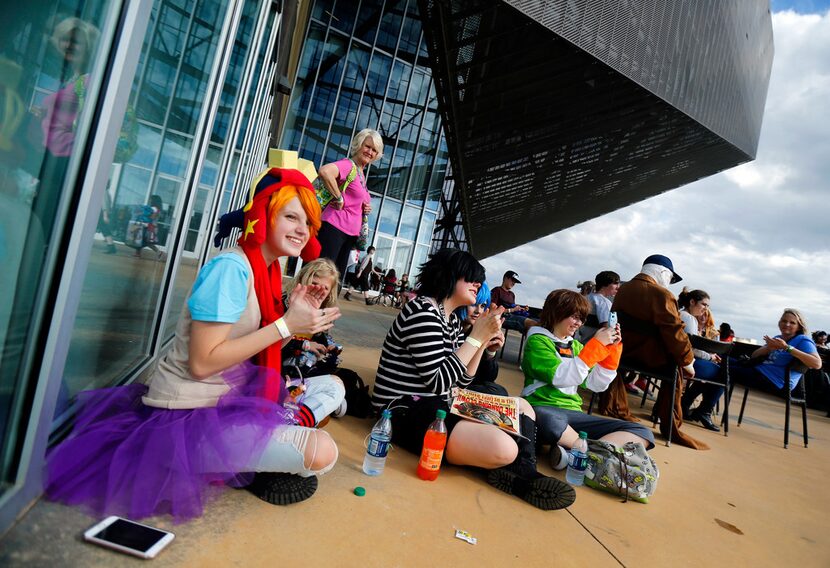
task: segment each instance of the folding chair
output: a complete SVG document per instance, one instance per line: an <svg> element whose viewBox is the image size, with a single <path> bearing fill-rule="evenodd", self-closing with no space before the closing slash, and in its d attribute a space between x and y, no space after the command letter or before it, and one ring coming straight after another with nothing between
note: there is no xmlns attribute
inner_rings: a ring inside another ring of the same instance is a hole
<svg viewBox="0 0 830 568"><path fill-rule="evenodd" d="M788 448L791 405L794 404L801 406L802 411L804 448L808 447L807 407L806 400L806 393L804 377L806 368L800 361L794 360L786 367L786 378L782 388L785 392L785 414L784 437L784 449ZM750 387L743 384L745 390L737 423L740 427L744 413ZM789 384L790 371L798 371L802 373L801 377L796 385L792 390L786 388ZM793 391L800 391L793 397Z"/></svg>
<svg viewBox="0 0 830 568"><path fill-rule="evenodd" d="M721 372L724 382L699 378L700 377L687 378L687 381L695 381L707 384L713 384L725 387L725 391L727 399L724 405L724 412L721 424L724 428L724 435L728 437L729 417L729 398L731 394L731 389L729 371L728 356L732 349L732 344L713 340L697 335L689 335L692 348L721 356Z"/></svg>

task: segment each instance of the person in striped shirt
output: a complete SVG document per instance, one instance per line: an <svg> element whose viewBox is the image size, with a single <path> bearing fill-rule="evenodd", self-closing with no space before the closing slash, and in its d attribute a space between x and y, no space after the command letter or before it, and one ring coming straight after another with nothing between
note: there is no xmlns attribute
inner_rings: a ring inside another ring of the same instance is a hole
<svg viewBox="0 0 830 568"><path fill-rule="evenodd" d="M441 249L420 267L418 297L404 306L388 332L383 345L373 392L373 403L377 411L387 407L392 410L393 442L416 454L420 453L425 433L439 408L448 412L452 388L469 386L472 381L485 350L498 343L500 337L504 308L493 306L477 318L468 335L464 335L455 309L474 304L485 275L484 267L468 252L454 249ZM522 438L514 438L493 425L467 421L448 413L446 421L448 437L444 458L448 463L488 469L487 481L496 488L516 496L543 510L562 509L575 501L574 489L560 480L542 475L536 469L536 432L535 413L527 402L520 398Z"/></svg>

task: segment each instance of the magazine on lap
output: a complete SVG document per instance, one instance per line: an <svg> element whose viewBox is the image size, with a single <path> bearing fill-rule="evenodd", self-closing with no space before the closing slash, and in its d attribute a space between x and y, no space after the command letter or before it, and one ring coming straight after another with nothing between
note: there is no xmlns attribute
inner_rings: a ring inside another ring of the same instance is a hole
<svg viewBox="0 0 830 568"><path fill-rule="evenodd" d="M465 389L456 389L450 407L450 412L462 418L476 422L495 425L512 436L523 437L520 432L519 405L519 398L481 393Z"/></svg>

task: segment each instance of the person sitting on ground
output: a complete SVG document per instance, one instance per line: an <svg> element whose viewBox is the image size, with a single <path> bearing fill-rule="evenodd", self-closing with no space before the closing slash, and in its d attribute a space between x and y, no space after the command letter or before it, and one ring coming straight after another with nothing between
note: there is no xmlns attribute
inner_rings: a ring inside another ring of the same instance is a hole
<svg viewBox="0 0 830 568"><path fill-rule="evenodd" d="M328 332L321 332L313 335L296 334L282 347L282 364L283 376L303 379L308 384L317 381L319 376L336 374L342 347L336 343ZM288 309L292 292L298 285L319 287L325 295L320 307L324 309L337 307L337 284L339 280L339 274L333 262L326 258L319 258L303 265L296 277L287 284L283 297L283 303L286 310ZM333 415L340 417L346 413L345 399Z"/></svg>
<svg viewBox="0 0 830 568"><path fill-rule="evenodd" d="M373 404L378 411L385 408L392 410L393 442L413 453L420 454L425 434L438 409L448 411L453 387L467 387L472 381L484 352L501 330L502 308L494 307L479 315L465 339L455 309L476 303L481 283L485 281L485 269L469 252L453 249L441 249L433 255L420 267L418 297L405 305L391 326L383 344L373 392ZM516 439L494 425L469 421L448 413L446 420L448 435L444 458L448 463L487 469L487 482L501 490L519 497L539 508L549 510L567 507L576 499L573 488L560 480L544 476L536 470L536 434L535 413L527 402L520 398L520 427L523 438Z"/></svg>
<svg viewBox="0 0 830 568"><path fill-rule="evenodd" d="M603 392L615 377L622 349L620 326L601 328L584 346L573 336L587 316L590 306L585 297L574 291L561 289L552 291L547 297L540 316L540 325L529 329L521 366L524 376L524 388L521 394L534 408L537 418L539 444L551 445L551 465L556 471L567 467L568 451L578 439L578 431L585 431L590 439L600 439L620 447L628 442L641 443L649 450L655 445L651 430L639 424L611 418L585 414L582 410L582 400L577 390L580 385L595 392Z"/></svg>
<svg viewBox="0 0 830 568"><path fill-rule="evenodd" d="M813 340L817 347L821 348L826 349L828 348L827 343L827 333L824 331L817 331L812 334Z"/></svg>
<svg viewBox="0 0 830 568"><path fill-rule="evenodd" d="M534 321L526 322L529 314L529 310L528 306L521 306L516 304L515 294L511 289L517 284L521 284L516 272L510 270L504 273L501 286L496 287L491 290L491 301L498 307L504 308L505 312L504 324L503 325L505 329L518 331L523 334L526 330L529 323L535 323Z"/></svg>
<svg viewBox="0 0 830 568"><path fill-rule="evenodd" d="M780 334L773 337L767 335L763 337L765 344L753 352L750 358L750 364L755 363L754 367L737 364L730 364L730 371L736 382L779 395L783 392L785 378L790 363L796 360L809 369L821 369L822 363L816 345L809 335L805 319L799 310L786 307L778 323ZM796 387L803 374L800 369L789 369L788 384L791 391Z"/></svg>
<svg viewBox="0 0 830 568"><path fill-rule="evenodd" d="M375 251L375 246L369 246L365 253L360 259L358 263L358 267L354 273L354 280L350 283L348 288L344 295L345 300L351 300L351 295L354 291L353 286L356 286L362 293L365 302L368 306L370 303L367 293L370 288L370 277L373 267L373 259Z"/></svg>
<svg viewBox="0 0 830 568"><path fill-rule="evenodd" d="M684 420L699 422L708 430L719 432L720 428L711 419L712 412L725 390L725 378L722 374L721 360L717 354L711 354L701 350L693 349L695 377L710 381L720 381L724 386L696 381L690 381L687 385L681 400L682 412ZM701 290L688 291L685 287L678 297L678 303L680 307L680 315L684 323L684 329L688 335L701 335L699 327L701 316L709 312L710 297L705 291ZM693 410L691 406L700 394L703 398L699 405Z"/></svg>
<svg viewBox="0 0 830 568"><path fill-rule="evenodd" d="M664 255L651 255L645 259L640 273L621 286L612 305L612 310L617 311L625 345L623 361L650 370L671 375L675 366L679 366L686 377L694 377L692 348L679 313L675 297L668 289L669 285L680 281L681 277L674 271L672 261ZM674 401L670 400L671 388L661 388L653 410L660 421L660 429L663 436L667 438L670 425L672 430L672 441L696 449L709 449L706 444L696 440L680 430L682 423L681 402L682 384L677 384ZM626 391L619 375L600 397L600 413L622 419L633 419L629 409Z"/></svg>
<svg viewBox="0 0 830 568"><path fill-rule="evenodd" d="M404 273L398 283L398 289L395 296L396 307L402 307L409 299L409 294L411 287L408 274Z"/></svg>
<svg viewBox="0 0 830 568"><path fill-rule="evenodd" d="M500 331L490 342L486 347L472 381L467 388L475 391L502 396L508 396L508 391L503 386L496 384L499 369L497 355L504 343L504 334ZM462 331L465 336L469 336L477 319L491 307L491 294L489 286L486 282L482 282L477 295L475 304L460 307L455 311L462 323Z"/></svg>
<svg viewBox="0 0 830 568"><path fill-rule="evenodd" d="M273 168L257 182L243 216L247 228L238 241L240 245L216 256L201 269L183 307L171 349L160 362L147 384L135 383L126 386L85 392L73 433L49 453L45 490L50 499L87 507L97 514L120 514L134 519L167 513L182 521L202 514L205 499L222 484L240 486L251 480L249 472L286 472L282 474L257 474L251 487L258 496L273 503L286 504L309 498L317 486L316 476L331 470L338 457L337 446L328 434L312 426L339 406L346 394L340 381L320 381L310 388L299 414L284 407L287 391L280 374L280 347L295 333L315 334L329 330L340 315L339 308L319 308L325 297L322 287L297 285L292 292L289 310L282 311L279 257L302 255L310 261L319 249L314 237L320 225L320 208L309 180L297 170Z"/></svg>
<svg viewBox="0 0 830 568"><path fill-rule="evenodd" d="M734 332L729 323L723 322L720 326L719 331L719 335L718 339L723 342L727 342L731 343L735 340L735 336Z"/></svg>
<svg viewBox="0 0 830 568"><path fill-rule="evenodd" d="M381 293L389 296L394 297L396 286L398 280L397 278L395 269L389 269L386 274L383 278Z"/></svg>
<svg viewBox="0 0 830 568"><path fill-rule="evenodd" d="M600 328L607 327L613 299L617 292L620 286L620 277L616 272L610 271L603 271L596 275L596 291L590 293L587 297L590 307L589 316L593 315L596 321L586 322L579 330L577 338L583 345L588 342Z"/></svg>

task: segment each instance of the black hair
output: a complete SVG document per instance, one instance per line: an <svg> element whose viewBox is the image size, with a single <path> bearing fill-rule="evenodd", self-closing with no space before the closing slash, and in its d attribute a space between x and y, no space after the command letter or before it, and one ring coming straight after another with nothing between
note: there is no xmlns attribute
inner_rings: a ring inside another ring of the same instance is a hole
<svg viewBox="0 0 830 568"><path fill-rule="evenodd" d="M704 299L710 298L708 293L699 289L690 291L684 288L678 296L678 303L681 308L688 309L692 300L693 300L697 303Z"/></svg>
<svg viewBox="0 0 830 568"><path fill-rule="evenodd" d="M386 278L396 278L396 273L395 269L391 268L386 274Z"/></svg>
<svg viewBox="0 0 830 568"><path fill-rule="evenodd" d="M609 285L616 284L620 283L620 276L616 272L610 271L602 271L596 275L595 282L596 290L599 290Z"/></svg>
<svg viewBox="0 0 830 568"><path fill-rule="evenodd" d="M418 293L423 296L432 297L439 301L449 298L453 294L457 281L462 278L468 282L481 283L485 281L485 269L476 259L473 255L468 252L456 249L446 248L438 251L429 257L427 261L420 266L420 271L417 278L419 284Z"/></svg>

